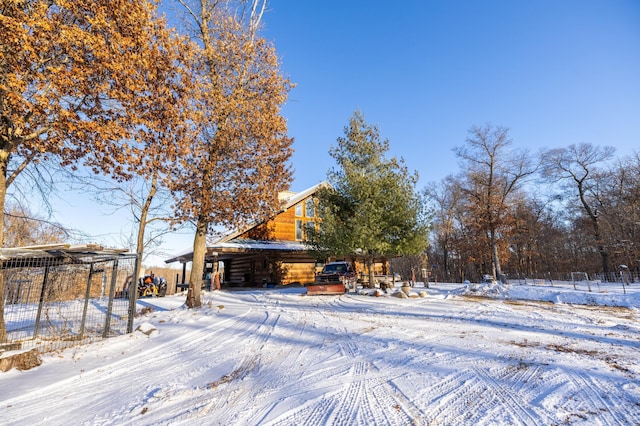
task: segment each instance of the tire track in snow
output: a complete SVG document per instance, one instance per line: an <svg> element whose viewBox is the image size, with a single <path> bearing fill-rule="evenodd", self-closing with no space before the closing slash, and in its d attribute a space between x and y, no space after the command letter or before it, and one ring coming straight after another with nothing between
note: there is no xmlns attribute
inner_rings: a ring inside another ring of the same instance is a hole
<svg viewBox="0 0 640 426"><path fill-rule="evenodd" d="M277 316L278 320L271 323L271 331L264 343L260 344L260 355L258 359L259 366L247 376L245 380L250 380L256 385L252 386L253 392L234 394L233 399L242 404L246 401L253 401L257 403L263 399L263 395L272 392L287 393L287 389L291 388L291 393L299 393L299 380L312 382L316 376L318 382L326 383L328 377L335 377L336 383L340 383L340 366L336 367L335 363L331 363L327 368L322 368L313 375L309 375L307 369L300 370L296 367L306 365L307 361L305 354L309 352L316 362L318 358L314 351L310 352L305 340L305 332L309 332L308 327L307 316L326 318L326 314L319 309L314 308L306 309L291 309L286 305L287 300L275 300L273 305L257 299L253 300L273 316ZM230 419L233 424L263 424L273 417L272 411L276 412L289 405L297 398L293 394L290 398L283 399L254 412L247 416L236 413L222 413L215 407L209 407L205 410L199 410L201 414L206 411L215 411L218 418ZM306 416L323 416L322 409L306 410ZM234 389L233 383L229 383L224 391Z"/></svg>
<svg viewBox="0 0 640 426"><path fill-rule="evenodd" d="M215 301L228 306L214 322L201 316L182 316L187 332L175 338L175 344L157 340L149 351L128 355L108 367L142 378L141 384L127 382L117 396L101 394L99 388L111 380L125 384L125 376L99 367L60 383L69 390L74 385L83 397L54 395L49 386L29 393L35 404L47 404L50 398L66 408L54 411L45 419L35 419L26 414L19 423L64 423L63 410L88 424L182 424L267 425L382 424L386 425L425 424L560 424L564 422L586 424L640 424L640 411L637 404L637 345L628 344L611 351L608 346L621 344L599 323L608 316L594 316L598 321L589 321L588 311L568 309L564 312L517 306L518 310L531 311L520 324L509 319L509 309L469 311L466 304L454 301L385 301L375 298L371 304L355 296L306 299L302 304L291 295L247 292L243 293L216 293ZM638 336L631 319L621 318L610 331L623 334L628 342ZM587 316L577 321L586 330L593 325L599 337L576 336L570 327L574 316ZM122 412L108 412L100 407L101 399L115 397L122 401ZM493 325L510 333L484 341L477 336ZM201 355L185 366L180 359L184 351L198 351ZM600 352L620 358L595 363L590 352ZM9 413L25 413L33 405L21 398L21 407L7 408ZM145 366L145 355L159 358L155 366ZM548 350L555 347L575 348L575 354ZM516 342L526 337L532 344L520 347ZM74 410L86 410L87 414L79 418ZM159 339L163 336L162 322L158 323ZM176 378L177 363L184 375ZM529 357L525 351L537 351Z"/></svg>
<svg viewBox="0 0 640 426"><path fill-rule="evenodd" d="M528 404L529 398L522 398L523 395L518 391L522 386L522 382L519 377L506 375L512 368L506 368L501 371L495 372L494 371L488 372L484 369L477 368L474 370L477 377L487 386L487 392L491 394L491 398L495 403L491 410L487 410L484 417L496 417L496 411L500 411L503 418L507 418L509 424L531 425L532 424L551 424L555 420L543 412L539 413L532 409ZM494 375L505 377L510 377L509 381L502 380L494 378ZM516 387L509 386L508 383L515 383Z"/></svg>
<svg viewBox="0 0 640 426"><path fill-rule="evenodd" d="M358 362L352 366L349 379L343 379L343 388L330 393L326 393L320 398L308 401L301 406L290 410L277 418L265 424L276 426L303 424L307 426L320 426L328 424L336 426L367 425L373 424L388 425L402 425L415 424L415 419L406 412L398 400L391 394L389 384L384 380L372 374L370 366L365 362Z"/></svg>
<svg viewBox="0 0 640 426"><path fill-rule="evenodd" d="M525 403L527 396L521 394L522 389L527 389L522 383L534 379L541 373L535 368L531 371L527 368L510 364L500 369L487 370L478 365L479 360L475 357L451 352L429 354L428 370L440 370L440 375L445 374L443 379L423 389L416 399L422 402L420 409L429 424L449 424L464 421L465 424L490 424L498 418L507 419L506 424L548 424L543 414L542 417Z"/></svg>
<svg viewBox="0 0 640 426"><path fill-rule="evenodd" d="M485 370L475 364L476 358L457 354L453 357L446 347L439 345L439 350L435 350L432 344L425 344L421 348L429 352L428 365L434 368L449 367L455 364L459 369L468 364L469 371L462 373L450 382L450 389L445 391L444 382L440 382L443 388L431 387L429 394L433 391L439 395L421 405L420 398L413 398L420 407L419 412L430 414L423 416L438 423L453 423L463 420L468 423L491 424L500 419L506 424L550 424L557 423L556 413L552 407L540 406L540 397L536 392L546 390L555 398L566 393L558 386L543 382L549 367L518 362L517 364L508 363L504 368ZM548 320L555 330L566 330L576 314L572 309L558 309L552 305L544 307L541 314L536 303L523 309L531 312L531 317ZM361 311L359 302L349 307L349 303L342 296L330 303L336 310L350 313L375 314L385 315L374 305L366 304L366 312ZM464 323L474 319L481 322L486 315L495 316L495 312L483 305L479 317L478 310L469 317L459 318L453 322ZM618 415L619 424L640 424L632 413ZM316 401L313 406L316 414L320 411L317 404L321 404L326 409L338 410L336 405L331 406L330 398L325 398L322 402ZM299 423L305 420L303 413L309 413L309 407L304 408L288 424ZM355 356L355 346L345 345L342 354L346 356ZM509 323L508 318L501 319L510 312L509 308L501 307L499 317L501 322ZM613 406L630 402L618 397L613 399ZM593 323L590 318L582 318L577 321L588 326ZM374 405L365 397L361 397L361 404ZM610 389L613 394L620 395L620 390ZM326 421L326 415L318 415L317 418ZM440 408L434 414L433 406ZM416 356L416 365L421 364ZM600 395L604 394L601 388ZM451 350L456 351L452 345Z"/></svg>
<svg viewBox="0 0 640 426"><path fill-rule="evenodd" d="M484 389L480 389L479 383L469 371L462 371L446 376L443 380L424 390L424 395L425 407L422 408L427 414L426 416L427 424L454 424L463 419L468 420L468 411L473 402L482 397L482 393Z"/></svg>
<svg viewBox="0 0 640 426"><path fill-rule="evenodd" d="M619 397L620 390L603 381L597 380L573 372L567 375L567 381L571 383L575 386L575 392L572 396L573 400L579 402L583 402L584 406L581 413L571 413L567 412L568 415L586 416L588 418L597 418L599 423L605 425L636 424L640 421L640 415L637 410L628 409L633 406L630 402ZM606 394L606 399L601 396Z"/></svg>
<svg viewBox="0 0 640 426"><path fill-rule="evenodd" d="M211 362L201 362L186 365L181 357L182 352L190 350L205 353L210 350L212 336L223 331L237 338L253 334L251 329L243 328L237 318L250 315L253 308L243 307L240 313L210 323L202 327L195 326L189 331L171 340L133 354L125 354L122 359L109 363L108 367L98 367L59 381L11 399L3 401L4 405L25 407L22 411L29 412L28 407L42 404L54 397L60 388L68 387L72 382L76 392L65 397L66 407L87 414L94 413L89 423L98 424L107 423L114 413L101 413L95 408L101 406L100 400L105 397L100 391L102 383L118 381L123 383L122 394L117 397L123 401L122 413L141 411L149 401L155 401L167 392L162 389L169 389L169 394L174 397L181 392L193 397L193 388L183 388L171 382L176 378L171 366L180 364L186 376L196 377L208 368ZM152 377L152 382L158 385L149 385L142 383L131 383L126 377ZM52 411L50 421L63 420L65 414ZM37 422L43 419L32 419Z"/></svg>
<svg viewBox="0 0 640 426"><path fill-rule="evenodd" d="M195 392L191 389L182 390L171 397L177 401L175 405L184 405L184 400L188 399L188 409L178 407L176 416L171 419L171 423L193 424L194 420L206 418L214 413L220 424L238 424L245 423L240 419L243 413L239 413L236 407L254 399L259 396L263 389L259 387L243 386L244 381L252 380L261 374L264 362L261 356L264 347L271 339L281 319L281 315L276 310L260 309L258 297L254 294L249 294L251 300L245 300L245 294L241 297L226 295L229 304L235 304L250 305L250 310L244 317L247 321L239 322L226 333L231 334L231 338L223 342L215 353L217 360L216 364L230 360L232 366L229 373L216 380L205 382L201 381ZM166 404L166 398L157 403ZM233 349L225 350L226 346ZM164 422L168 419L158 419Z"/></svg>
<svg viewBox="0 0 640 426"><path fill-rule="evenodd" d="M253 398L254 388L238 386L237 381L241 382L252 375L259 375L266 360L261 359L261 354L265 346L274 333L281 318L280 313L270 313L267 309L264 312L264 319L254 331L246 333L243 344L248 350L244 351L227 380L207 384L207 387L211 389L215 388L218 392L227 393L227 398L214 399L206 398L206 403L196 409L198 417L214 412L218 413L222 415L230 407L232 408ZM257 346L258 350L254 350Z"/></svg>
<svg viewBox="0 0 640 426"><path fill-rule="evenodd" d="M329 418L339 404L341 399L343 383L343 375L336 375L336 370L341 368L335 366L335 360L328 367L318 370L315 363L308 367L315 369L314 373L305 377L304 382L308 383L314 381L326 383L328 377L334 376L336 385L333 390L325 389L321 397L309 399L307 397L301 405L288 409L283 413L270 420L262 419L267 425L282 425L303 424L307 426L317 426L329 424ZM314 318L314 328L318 326L316 317L320 317L321 333L333 334L327 314L323 310L316 307L308 307L303 310L299 310L303 315ZM348 346L346 351L340 343L339 350L341 357L351 358L355 355L353 347ZM296 358L290 362L301 363L307 361ZM292 317L292 321L299 321L299 317ZM286 406L285 401L280 401L279 405ZM343 361L338 361L342 365Z"/></svg>
<svg viewBox="0 0 640 426"><path fill-rule="evenodd" d="M497 379L503 381L508 380L516 394L522 395L526 395L528 400L533 400L537 395L538 385L542 380L543 369L541 366L517 361L517 365L510 365L498 372L494 372L492 375Z"/></svg>
<svg viewBox="0 0 640 426"><path fill-rule="evenodd" d="M306 329L306 322L301 324L293 320L290 315L285 314L284 311L278 311L279 322L274 325L274 330L269 339L262 348L260 359L260 368L254 372L257 388L247 397L257 403L267 394L291 387L294 393L295 386L300 377L300 371L296 367L300 365L301 360L308 348L299 342L304 342L304 333ZM244 424L262 424L272 408L268 405L264 408L254 413L249 417L239 419ZM318 380L325 380L324 376Z"/></svg>
<svg viewBox="0 0 640 426"><path fill-rule="evenodd" d="M407 400L400 401L391 394L394 388L389 382L388 375L393 374L393 370L381 374L378 368L366 359L367 354L362 351L352 340L341 345L348 358L346 362L353 362L352 381L344 396L341 396L342 406L337 411L339 419L358 421L365 425L373 419L374 424L411 424L413 419L405 410L408 404ZM358 403L357 401L365 399L366 404ZM416 411L416 407L412 406L413 411ZM347 425L354 423L343 423Z"/></svg>
<svg viewBox="0 0 640 426"><path fill-rule="evenodd" d="M395 387L390 384L386 373L382 374L376 367L364 358L357 346L352 342L348 341L339 343L343 356L339 363L347 363L351 365L346 376L336 382L336 389L325 393L323 397L314 399L305 403L300 407L292 408L267 424L274 425L304 424L310 426L318 426L326 424L336 425L375 424L402 425L416 423L415 415L410 415L408 411L418 412L417 407L412 407L406 398L401 400L396 397Z"/></svg>

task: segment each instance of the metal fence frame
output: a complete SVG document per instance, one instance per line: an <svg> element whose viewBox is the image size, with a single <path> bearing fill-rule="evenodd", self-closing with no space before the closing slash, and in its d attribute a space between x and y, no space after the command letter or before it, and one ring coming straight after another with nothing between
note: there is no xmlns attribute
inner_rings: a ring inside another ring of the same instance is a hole
<svg viewBox="0 0 640 426"><path fill-rule="evenodd" d="M135 285L139 266L139 256L122 250L106 250L96 246L76 246L63 245L40 249L0 249L0 300L4 321L6 341L0 341L0 351L37 348L41 352L56 350L82 343L132 332L137 293Z"/></svg>

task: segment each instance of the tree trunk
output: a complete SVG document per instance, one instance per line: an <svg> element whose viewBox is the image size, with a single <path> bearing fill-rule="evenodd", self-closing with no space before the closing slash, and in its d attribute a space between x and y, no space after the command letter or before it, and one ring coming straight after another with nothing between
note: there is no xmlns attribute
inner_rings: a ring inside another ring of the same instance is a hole
<svg viewBox="0 0 640 426"><path fill-rule="evenodd" d="M601 262L602 270L605 274L609 272L609 254L606 248L602 242L602 237L600 229L600 223L597 214L590 213L594 231L594 237L596 241L598 251L601 257Z"/></svg>
<svg viewBox="0 0 640 426"><path fill-rule="evenodd" d="M585 196L586 191L582 181L578 181L578 188L580 200L591 221L593 229L594 236L599 254L600 254L601 258L602 271L605 273L609 273L609 255L602 241L599 218L597 209L594 211L590 206Z"/></svg>
<svg viewBox="0 0 640 426"><path fill-rule="evenodd" d="M369 277L369 288L375 288L374 264L374 260L373 257L367 257L367 265Z"/></svg>
<svg viewBox="0 0 640 426"><path fill-rule="evenodd" d="M441 270L443 271L443 275L441 279L444 281L449 281L452 274L450 273L449 256L448 244L445 244L443 248L443 262ZM437 276L438 270L434 271L434 278Z"/></svg>
<svg viewBox="0 0 640 426"><path fill-rule="evenodd" d="M498 251L495 233L495 230L492 229L490 232L490 236L491 246L493 261L493 271L494 279L498 280L498 281L502 282L502 276L501 267L499 259Z"/></svg>
<svg viewBox="0 0 640 426"><path fill-rule="evenodd" d="M190 308L196 308L201 307L202 304L200 294L202 287L204 269L206 252L206 240L208 225L202 218L199 218L196 227L196 232L194 241L192 267L190 274L190 287L187 296L186 305Z"/></svg>
<svg viewBox="0 0 640 426"><path fill-rule="evenodd" d="M157 191L157 173L155 170L152 175L150 191L146 198L141 210L139 226L138 225L137 246L136 251L140 257L140 261L142 261L144 249L144 241L145 231L147 220L148 215L152 201ZM139 268L139 271L142 271L142 268Z"/></svg>

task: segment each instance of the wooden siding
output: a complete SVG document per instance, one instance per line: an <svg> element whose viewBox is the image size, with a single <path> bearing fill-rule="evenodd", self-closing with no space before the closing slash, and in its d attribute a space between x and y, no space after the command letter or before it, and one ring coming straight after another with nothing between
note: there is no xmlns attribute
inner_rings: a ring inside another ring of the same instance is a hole
<svg viewBox="0 0 640 426"><path fill-rule="evenodd" d="M297 283L301 284L310 283L314 282L315 278L315 262L309 262L305 263L283 263L283 267L287 272L281 284L290 284Z"/></svg>
<svg viewBox="0 0 640 426"><path fill-rule="evenodd" d="M299 283L301 284L313 282L315 277L315 261L305 256L297 256L286 261L281 261L275 256L257 254L255 255L249 255L237 256L232 259L225 261L225 274L224 279L226 285L252 285L259 286L265 283L288 284Z"/></svg>
<svg viewBox="0 0 640 426"><path fill-rule="evenodd" d="M317 209L314 209L314 217L307 217L306 202L313 197L309 196L298 203L281 212L265 223L261 224L239 236L239 238L244 238L260 240L298 241L301 241L296 239L296 220L302 220L303 230L307 222L318 222ZM296 216L296 206L302 205L302 216Z"/></svg>
<svg viewBox="0 0 640 426"><path fill-rule="evenodd" d="M314 260L302 254L283 260L279 260L278 255L256 254L254 255L241 255L225 262L224 268L225 272L224 279L226 285L260 286L264 283L272 283L285 285L298 283L305 284L315 282L315 273L319 271ZM358 261L354 262L357 276L359 280L368 281L368 272L364 263ZM388 271L388 262L377 261L374 265L374 275L386 275Z"/></svg>

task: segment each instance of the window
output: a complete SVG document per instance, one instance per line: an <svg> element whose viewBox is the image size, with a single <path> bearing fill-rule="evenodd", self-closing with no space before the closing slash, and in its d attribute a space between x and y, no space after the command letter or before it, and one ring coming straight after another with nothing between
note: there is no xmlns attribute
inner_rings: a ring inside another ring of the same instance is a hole
<svg viewBox="0 0 640 426"><path fill-rule="evenodd" d="M303 224L302 220L296 220L295 223L295 239L298 240L302 240L303 238Z"/></svg>
<svg viewBox="0 0 640 426"><path fill-rule="evenodd" d="M295 216L301 216L303 215L302 208L302 204L297 204L295 207Z"/></svg>
<svg viewBox="0 0 640 426"><path fill-rule="evenodd" d="M306 217L315 217L315 202L314 198L310 198L306 200L305 210L306 208Z"/></svg>

